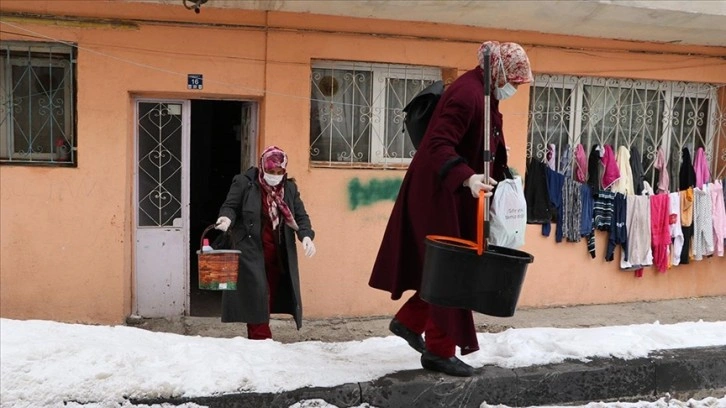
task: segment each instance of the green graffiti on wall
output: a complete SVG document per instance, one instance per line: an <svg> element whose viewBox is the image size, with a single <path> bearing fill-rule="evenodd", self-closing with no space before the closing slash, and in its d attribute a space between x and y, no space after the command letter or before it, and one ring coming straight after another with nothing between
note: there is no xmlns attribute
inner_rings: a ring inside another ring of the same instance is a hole
<svg viewBox="0 0 726 408"><path fill-rule="evenodd" d="M361 206L370 205L379 201L390 200L395 201L401 185L402 179L400 178L382 179L384 180L373 179L364 184L356 177L351 180L348 185L349 202L352 211Z"/></svg>

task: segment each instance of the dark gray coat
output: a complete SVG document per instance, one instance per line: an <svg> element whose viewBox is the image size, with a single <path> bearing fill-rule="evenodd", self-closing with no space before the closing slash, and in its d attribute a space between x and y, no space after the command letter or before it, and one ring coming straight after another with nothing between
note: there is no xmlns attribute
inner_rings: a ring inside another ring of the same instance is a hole
<svg viewBox="0 0 726 408"><path fill-rule="evenodd" d="M269 322L270 313L292 314L299 330L302 325L302 310L295 236L301 241L305 236L314 239L314 233L296 184L290 180L284 179L284 199L299 227L297 233L285 224L281 214L280 225L284 239L284 246L277 249L284 252L283 257L282 274L275 304L270 308L262 242L262 216L261 189L257 177L258 169L253 167L242 174L235 176L225 201L221 207L219 215L228 217L231 221L230 231L234 244L234 248L242 251L236 291L224 291L222 299L222 322L243 322L256 324Z"/></svg>

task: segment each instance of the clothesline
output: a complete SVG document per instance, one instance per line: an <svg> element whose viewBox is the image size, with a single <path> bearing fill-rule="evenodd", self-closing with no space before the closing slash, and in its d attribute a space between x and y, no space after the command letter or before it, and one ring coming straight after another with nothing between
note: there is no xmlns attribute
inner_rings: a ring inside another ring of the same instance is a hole
<svg viewBox="0 0 726 408"><path fill-rule="evenodd" d="M691 162L689 149L682 149L683 160L679 172L679 191L670 192L665 158L660 152L656 165L659 175L655 191L643 177L640 158L630 156L629 151L621 146L616 157L611 146L593 146L586 163L583 156L584 150L580 144L575 150L579 152L574 159L577 168L568 174L558 173L552 162L529 159L525 180L525 196L527 203L527 221L531 224L542 224L542 235L550 236L552 222L556 223L555 242L578 242L584 238L591 257L595 258L595 230L608 231L608 243L604 260L613 262L615 249L621 246L620 265L621 270L635 270L638 277L642 276L643 267L652 265L661 273L672 267L708 256L723 256L726 243L726 203L723 191L724 181L711 181L705 154L702 148L698 149L695 160Z"/></svg>

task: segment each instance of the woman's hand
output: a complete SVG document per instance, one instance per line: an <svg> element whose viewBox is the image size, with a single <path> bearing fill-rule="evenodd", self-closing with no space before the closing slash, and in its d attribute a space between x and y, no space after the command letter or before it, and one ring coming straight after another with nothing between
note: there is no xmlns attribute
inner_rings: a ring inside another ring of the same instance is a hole
<svg viewBox="0 0 726 408"><path fill-rule="evenodd" d="M226 232L231 224L231 222L230 218L223 216L219 217L215 225L215 229L222 230L220 231Z"/></svg>
<svg viewBox="0 0 726 408"><path fill-rule="evenodd" d="M307 257L311 257L316 253L316 249L314 244L310 237L304 237L302 241L303 247L305 254Z"/></svg>
<svg viewBox="0 0 726 408"><path fill-rule="evenodd" d="M474 174L468 179L464 182L464 186L469 187L471 193L474 198L479 198L479 191L481 190L485 191L485 197L489 197L492 195L492 191L497 182L489 176L488 182L489 183L485 182L485 175L481 174Z"/></svg>

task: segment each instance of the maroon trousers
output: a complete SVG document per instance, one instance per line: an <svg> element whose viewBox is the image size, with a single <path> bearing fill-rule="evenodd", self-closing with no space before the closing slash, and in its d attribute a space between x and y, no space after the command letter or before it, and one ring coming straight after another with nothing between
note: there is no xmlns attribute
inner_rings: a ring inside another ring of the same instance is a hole
<svg viewBox="0 0 726 408"><path fill-rule="evenodd" d="M268 310L272 310L280 280L281 270L276 240L279 235L279 231L273 231L269 218L265 216L263 219L263 227L262 236L265 266L268 288ZM257 340L272 339L269 321L267 323L251 324L247 323L248 337L250 339ZM263 213L266 213L266 203L263 195Z"/></svg>
<svg viewBox="0 0 726 408"><path fill-rule="evenodd" d="M434 324L430 312L430 305L419 297L418 291L400 308L395 317L407 328L418 334L425 333L425 341L426 349L433 354L445 358L449 358L455 356L456 343Z"/></svg>

